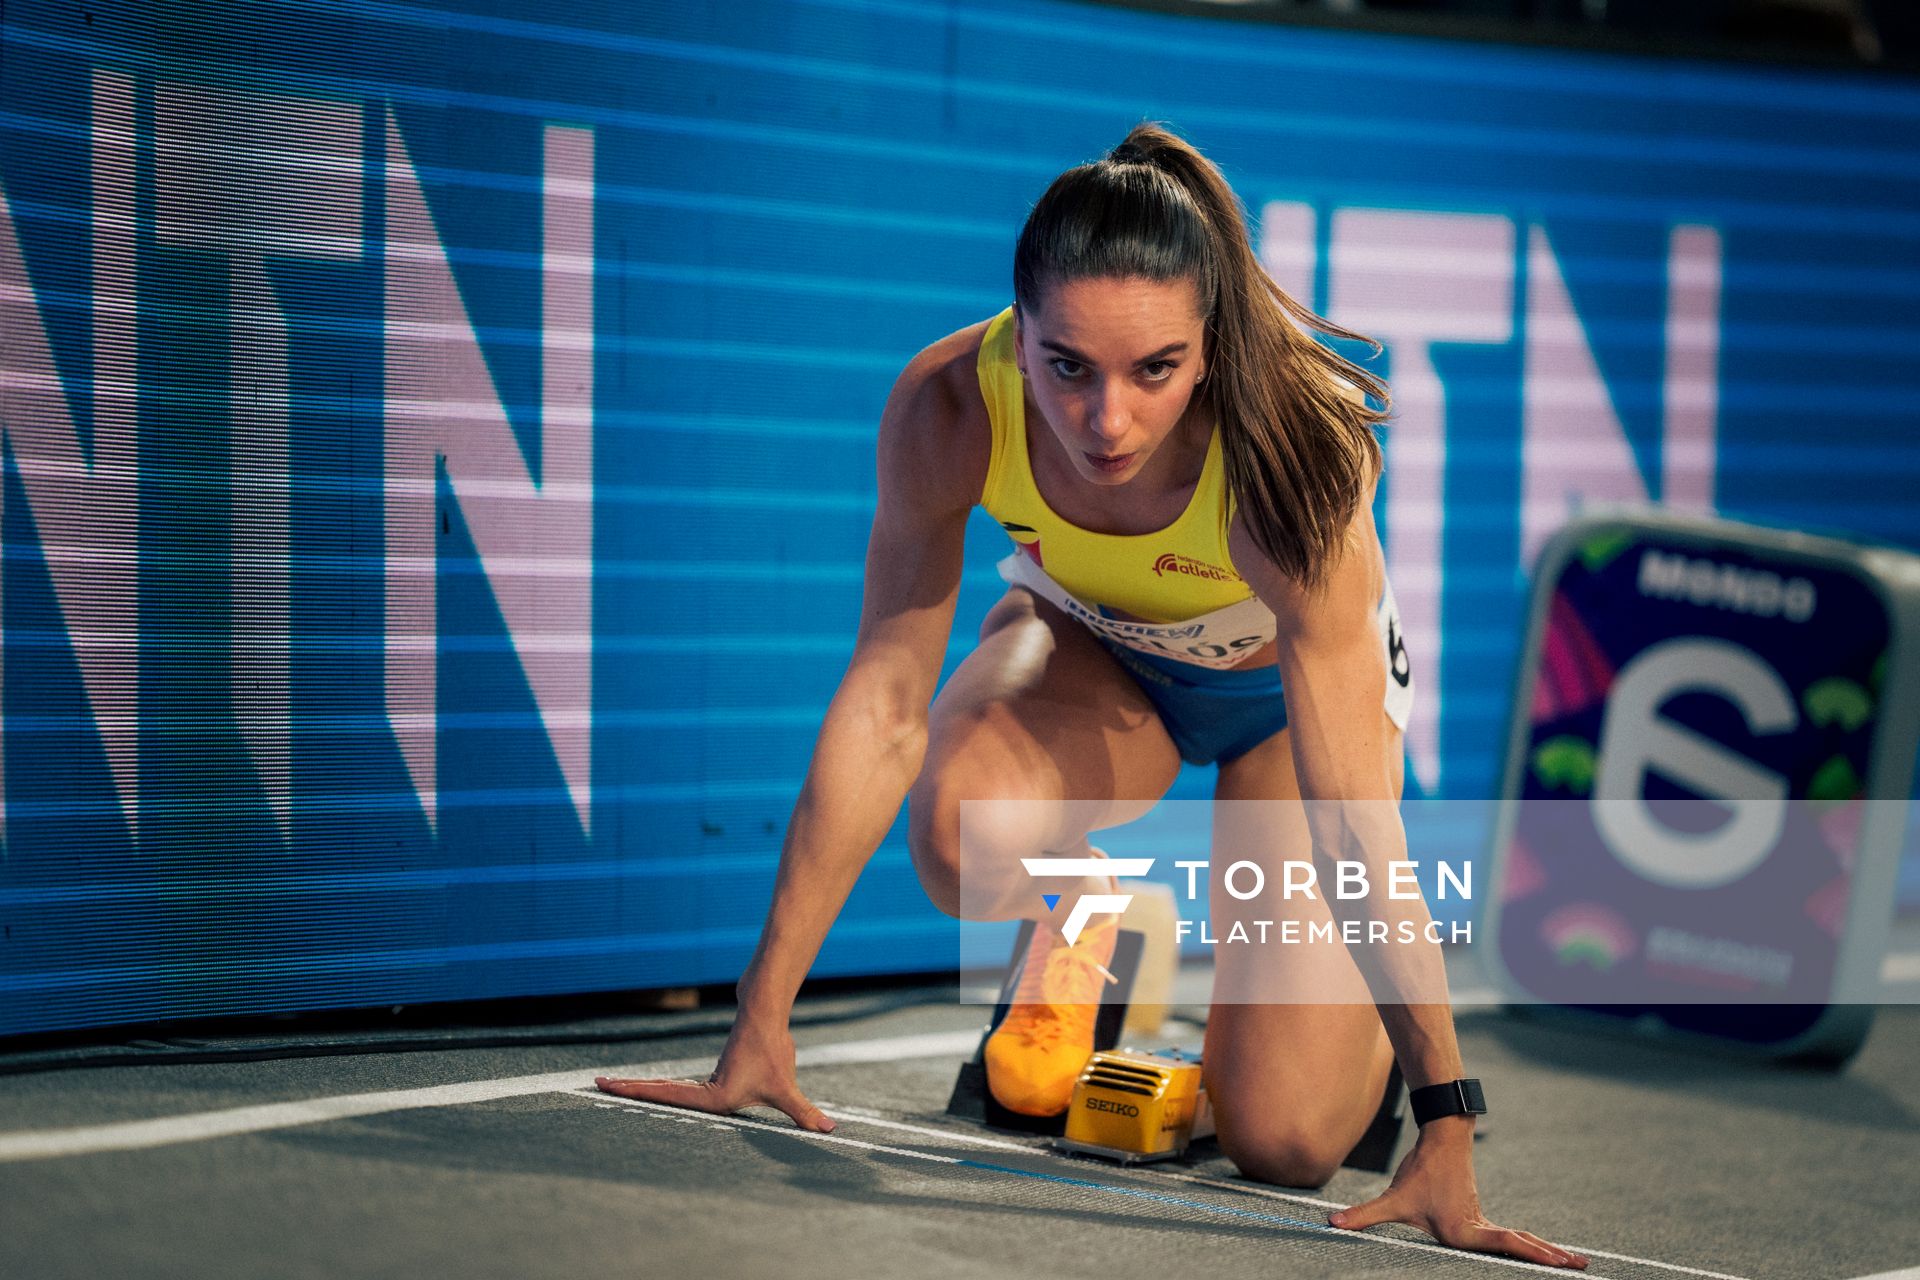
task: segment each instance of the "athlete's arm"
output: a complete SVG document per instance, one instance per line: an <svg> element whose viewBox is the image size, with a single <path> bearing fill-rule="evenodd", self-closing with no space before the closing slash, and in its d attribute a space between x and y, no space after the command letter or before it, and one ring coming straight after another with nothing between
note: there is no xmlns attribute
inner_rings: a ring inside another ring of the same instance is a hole
<svg viewBox="0 0 1920 1280"><path fill-rule="evenodd" d="M1228 544L1235 567L1278 618L1277 660L1286 703L1293 757L1323 885L1336 883L1330 861L1363 861L1371 890L1365 897L1343 900L1327 895L1335 917L1357 920L1363 938L1376 920L1388 926L1386 943L1355 942L1350 949L1371 991L1409 1087L1457 1080L1465 1074L1454 1030L1441 948L1424 933L1430 917L1422 900L1398 901L1387 896L1388 864L1407 859L1407 842L1393 790L1385 727L1386 653L1373 617L1381 586L1371 504L1362 503L1320 591L1307 591L1272 564L1237 518ZM1542 1264L1585 1268L1586 1258L1523 1232L1495 1227L1481 1214L1472 1166L1473 1116L1463 1115L1429 1121L1384 1195L1332 1216L1333 1225L1358 1229L1388 1221L1407 1222L1456 1247L1509 1254ZM1402 941L1401 925L1411 925L1413 941Z"/></svg>
<svg viewBox="0 0 1920 1280"><path fill-rule="evenodd" d="M928 716L952 625L961 573L965 524L984 484L989 446L985 432L969 433L946 342L922 352L903 372L884 410L879 434L877 506L867 550L862 613L852 658L822 723L810 768L789 825L770 912L757 953L738 985L743 1015L786 1017L806 972L868 859L888 831L922 765L928 740Z"/></svg>
<svg viewBox="0 0 1920 1280"><path fill-rule="evenodd" d="M1389 923L1391 938L1404 918L1422 935L1429 917L1423 901L1390 899L1385 892L1388 863L1405 860L1408 850L1391 779L1384 708L1387 674L1384 647L1374 620L1379 587L1372 550L1375 538L1370 509L1362 508L1345 540L1345 549L1319 591L1310 592L1285 575L1260 551L1238 518L1230 534L1230 553L1237 569L1274 613L1278 624L1276 651L1296 772L1318 860L1365 861L1372 892L1362 898L1328 899L1335 914ZM1411 1088L1456 1079L1463 1074L1451 1024L1443 959L1437 944L1391 944L1354 947ZM1335 883L1331 867L1321 868L1322 883Z"/></svg>
<svg viewBox="0 0 1920 1280"><path fill-rule="evenodd" d="M929 706L936 688L957 600L967 518L984 485L990 446L984 422L966 403L977 340L963 330L916 355L899 377L886 403L879 428L877 504L867 550L862 610L852 659L827 710L785 838L771 906L755 955L737 985L740 1012L713 1075L703 1083L597 1079L602 1090L628 1097L724 1113L757 1104L776 1106L804 1128L830 1132L834 1124L799 1091L788 1021L797 991L863 868L893 823L925 757Z"/></svg>

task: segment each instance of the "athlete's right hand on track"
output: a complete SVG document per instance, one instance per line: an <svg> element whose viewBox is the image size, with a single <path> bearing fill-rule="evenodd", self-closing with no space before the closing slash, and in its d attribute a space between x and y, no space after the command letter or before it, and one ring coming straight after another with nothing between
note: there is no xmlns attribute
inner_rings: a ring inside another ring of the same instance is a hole
<svg viewBox="0 0 1920 1280"><path fill-rule="evenodd" d="M802 1094L797 1083L795 1043L784 1023L755 1022L743 1017L736 1020L713 1074L705 1081L595 1077L595 1085L608 1094L718 1114L731 1114L751 1105L767 1105L786 1113L801 1129L824 1133L832 1132L836 1124Z"/></svg>

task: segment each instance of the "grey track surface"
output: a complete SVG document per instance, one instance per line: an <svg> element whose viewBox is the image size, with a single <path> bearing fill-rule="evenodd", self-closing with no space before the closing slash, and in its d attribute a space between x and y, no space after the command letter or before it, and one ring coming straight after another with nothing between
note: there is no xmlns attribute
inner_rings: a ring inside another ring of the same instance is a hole
<svg viewBox="0 0 1920 1280"><path fill-rule="evenodd" d="M516 1047L255 1062L68 1070L0 1078L0 1135L300 1099L575 1070L580 1090L387 1113L147 1149L0 1163L0 1277L147 1276L982 1277L1516 1275L1517 1269L1328 1231L1323 1208L1244 1180L1221 1158L1135 1171L1047 1152L1033 1139L989 1132L943 1115L957 1057L802 1068L802 1085L816 1101L956 1134L953 1139L883 1128L844 1114L837 1136L975 1161L959 1167L756 1127L786 1120L757 1108L740 1124L613 1103L592 1093L592 1076L616 1064L710 1058L724 1038L709 1031L605 1046ZM1464 1052L1497 1108L1476 1156L1483 1202L1494 1220L1574 1245L1751 1278L1855 1277L1920 1263L1920 1008L1884 1008L1865 1049L1839 1074L1715 1060L1685 1050L1471 1009L1458 1014ZM802 1046L980 1027L986 1011L945 1000L795 1033ZM1316 1197L1348 1203L1378 1192L1385 1177L1345 1170ZM1673 1278L1687 1273L1595 1257L1591 1275ZM1021 1144L1017 1152L966 1144L967 1135ZM1176 1172L1239 1184L1223 1188L1175 1180ZM1383 1227L1370 1234L1420 1240L1414 1231ZM1195 1035L1176 1022L1163 1039Z"/></svg>

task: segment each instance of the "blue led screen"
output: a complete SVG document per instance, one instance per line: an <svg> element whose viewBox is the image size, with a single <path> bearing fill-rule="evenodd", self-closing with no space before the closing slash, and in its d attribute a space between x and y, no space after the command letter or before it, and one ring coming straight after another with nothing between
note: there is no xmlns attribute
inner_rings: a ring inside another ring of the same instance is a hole
<svg viewBox="0 0 1920 1280"><path fill-rule="evenodd" d="M1408 742L1410 795L1486 798L1496 785L1533 551L1587 503L1642 501L1919 547L1920 89L1900 81L1297 29L1054 2L869 0L448 6L352 1L74 6L15 0L0 45L0 407L4 439L0 580L0 1035L184 1016L730 982L751 954L821 714L851 651L873 495L874 426L894 376L919 347L1004 307L1020 220L1053 175L1110 147L1137 118L1165 119L1219 162L1246 204L1267 269L1320 312L1382 340L1398 408L1377 512L1422 694ZM813 971L823 976L936 970L954 963L954 923L928 905L907 858L901 820L875 856ZM999 592L1000 531L976 515L949 671ZM1208 771L1191 770L1174 794L1207 795Z"/></svg>

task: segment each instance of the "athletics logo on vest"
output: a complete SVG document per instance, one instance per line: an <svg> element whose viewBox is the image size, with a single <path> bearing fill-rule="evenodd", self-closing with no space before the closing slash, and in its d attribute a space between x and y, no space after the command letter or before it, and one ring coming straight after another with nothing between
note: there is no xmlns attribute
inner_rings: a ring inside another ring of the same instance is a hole
<svg viewBox="0 0 1920 1280"><path fill-rule="evenodd" d="M1235 575L1226 569L1195 559L1173 553L1163 553L1154 561L1153 570L1158 577L1170 573L1184 574L1215 581L1235 581Z"/></svg>

